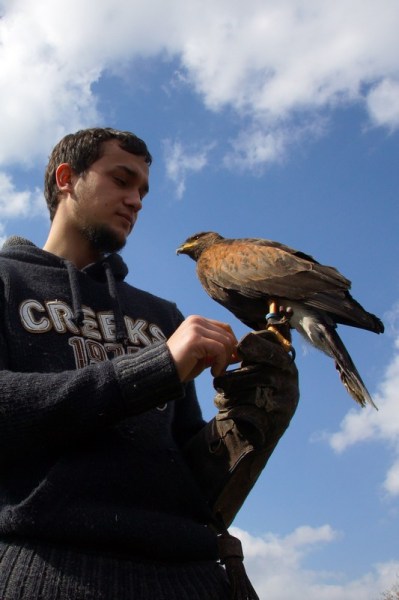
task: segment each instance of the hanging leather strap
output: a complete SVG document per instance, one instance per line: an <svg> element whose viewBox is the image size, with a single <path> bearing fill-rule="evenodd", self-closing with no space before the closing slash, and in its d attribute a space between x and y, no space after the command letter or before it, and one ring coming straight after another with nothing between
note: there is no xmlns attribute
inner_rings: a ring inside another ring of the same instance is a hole
<svg viewBox="0 0 399 600"><path fill-rule="evenodd" d="M219 554L221 563L225 566L226 572L230 582L232 592L231 595L232 600L260 600L248 577L243 562L244 557L241 543L239 539L233 536L225 529L218 537Z"/></svg>

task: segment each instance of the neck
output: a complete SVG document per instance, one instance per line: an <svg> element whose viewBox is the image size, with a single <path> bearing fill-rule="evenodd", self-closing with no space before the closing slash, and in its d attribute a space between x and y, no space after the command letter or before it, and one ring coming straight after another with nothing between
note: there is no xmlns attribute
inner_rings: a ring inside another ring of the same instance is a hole
<svg viewBox="0 0 399 600"><path fill-rule="evenodd" d="M102 253L98 250L93 248L89 241L75 230L71 230L67 231L65 226L61 226L54 219L47 240L43 247L44 250L71 262L80 270L89 264L97 261L102 257Z"/></svg>

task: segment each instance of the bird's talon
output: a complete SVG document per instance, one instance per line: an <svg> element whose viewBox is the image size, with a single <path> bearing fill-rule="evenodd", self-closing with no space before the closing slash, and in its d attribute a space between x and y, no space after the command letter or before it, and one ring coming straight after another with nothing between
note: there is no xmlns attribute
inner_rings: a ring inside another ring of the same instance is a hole
<svg viewBox="0 0 399 600"><path fill-rule="evenodd" d="M291 352L293 351L293 347L290 340L286 339L283 335L277 328L272 325L267 326L267 331L271 332L276 338L278 342L283 348L286 352Z"/></svg>

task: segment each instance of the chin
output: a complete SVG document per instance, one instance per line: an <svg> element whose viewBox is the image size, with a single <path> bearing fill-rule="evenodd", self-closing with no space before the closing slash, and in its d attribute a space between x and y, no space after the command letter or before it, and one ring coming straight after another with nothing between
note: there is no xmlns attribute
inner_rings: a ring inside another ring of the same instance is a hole
<svg viewBox="0 0 399 600"><path fill-rule="evenodd" d="M118 233L106 225L90 225L85 228L84 233L86 237L94 248L103 253L119 252L125 245L129 236Z"/></svg>

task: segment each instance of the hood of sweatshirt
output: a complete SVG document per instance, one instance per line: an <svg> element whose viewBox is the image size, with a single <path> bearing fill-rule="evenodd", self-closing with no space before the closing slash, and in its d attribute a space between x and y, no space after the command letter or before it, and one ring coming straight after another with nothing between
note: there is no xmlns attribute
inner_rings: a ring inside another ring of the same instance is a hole
<svg viewBox="0 0 399 600"><path fill-rule="evenodd" d="M73 303L75 325L81 325L84 317L78 280L78 270L73 263L63 258L48 252L38 247L30 241L22 237L14 235L8 238L4 243L0 251L0 257L17 260L21 262L43 266L51 266L67 270ZM124 280L128 273L128 268L119 254L113 253L106 256L97 262L88 265L81 270L94 280L102 282L107 282L109 294L112 300L115 320L116 341L125 341L127 334L123 316L120 305L116 282Z"/></svg>
<svg viewBox="0 0 399 600"><path fill-rule="evenodd" d="M62 268L66 268L70 261L43 250L30 241L22 237L14 235L6 239L0 251L0 257L2 256L28 263L42 265L48 265ZM119 254L113 253L105 257L99 261L88 265L81 270L87 273L94 279L100 281L105 280L105 265L109 265L116 281L120 281L124 280L128 273L128 268Z"/></svg>

